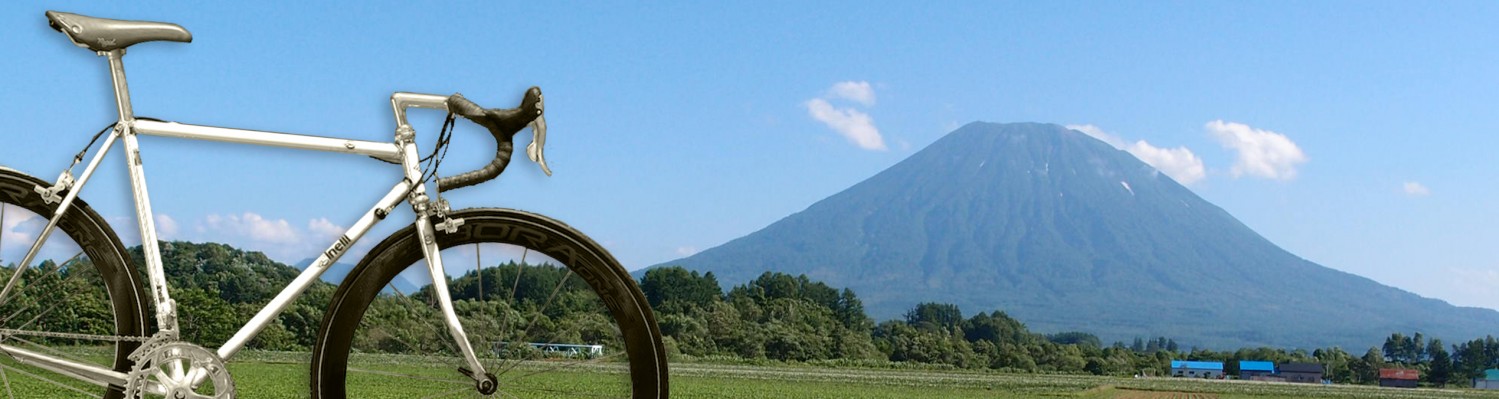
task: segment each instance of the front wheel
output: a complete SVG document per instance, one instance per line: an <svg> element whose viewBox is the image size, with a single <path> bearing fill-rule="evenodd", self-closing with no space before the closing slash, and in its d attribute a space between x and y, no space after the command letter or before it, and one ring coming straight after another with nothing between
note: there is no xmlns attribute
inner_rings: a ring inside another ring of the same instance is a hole
<svg viewBox="0 0 1499 399"><path fill-rule="evenodd" d="M667 398L667 360L657 324L645 298L625 269L597 243L562 223L537 214L505 209L473 209L454 212L450 217L465 220L455 233L437 233L449 288L459 318L473 348L498 388L482 389L470 375L445 326L431 291L431 282L414 227L405 228L378 244L348 275L333 296L313 350L311 384L313 398L505 397L510 398L560 397Z"/></svg>

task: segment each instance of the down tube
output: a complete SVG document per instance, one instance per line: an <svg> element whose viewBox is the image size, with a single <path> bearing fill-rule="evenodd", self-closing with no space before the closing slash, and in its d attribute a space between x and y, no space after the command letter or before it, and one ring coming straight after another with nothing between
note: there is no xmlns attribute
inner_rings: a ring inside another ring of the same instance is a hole
<svg viewBox="0 0 1499 399"><path fill-rule="evenodd" d="M402 201L411 188L411 181L403 179L370 210L365 214L296 278L252 318L217 351L221 359L229 359L245 346L248 341L269 325L270 320L280 314L335 262L376 223L384 219L388 212Z"/></svg>

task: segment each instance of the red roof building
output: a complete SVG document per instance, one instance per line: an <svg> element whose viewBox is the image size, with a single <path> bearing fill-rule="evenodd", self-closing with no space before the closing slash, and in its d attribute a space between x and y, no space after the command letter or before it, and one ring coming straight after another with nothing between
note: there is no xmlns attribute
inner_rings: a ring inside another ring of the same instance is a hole
<svg viewBox="0 0 1499 399"><path fill-rule="evenodd" d="M1419 380L1420 374L1418 370L1406 369L1383 368L1379 370L1379 374L1380 386L1387 387L1394 387L1415 388Z"/></svg>

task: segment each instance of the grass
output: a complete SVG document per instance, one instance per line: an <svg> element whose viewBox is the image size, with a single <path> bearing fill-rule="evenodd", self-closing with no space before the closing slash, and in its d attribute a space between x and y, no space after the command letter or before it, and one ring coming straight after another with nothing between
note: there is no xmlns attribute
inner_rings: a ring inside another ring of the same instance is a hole
<svg viewBox="0 0 1499 399"><path fill-rule="evenodd" d="M991 372L820 367L801 365L738 365L695 363L672 364L671 389L673 398L725 398L744 399L771 398L971 398L1192 399L1370 398L1387 399L1499 398L1499 393L1465 389L1404 389L1352 386L1174 379L995 373ZM361 398L402 398L425 397L438 393L452 393L452 397L474 397L466 382L453 382L453 369L430 362L430 357L356 356L353 361L361 371L349 373L356 386L371 388L350 395ZM549 362L519 365L502 384L520 397L615 397L624 375L616 366L606 365L581 369L551 370ZM240 398L306 398L309 394L307 353L246 352L230 364ZM10 385L17 397L82 397L76 393L34 381L19 374L13 361L3 359ZM37 372L29 367L20 366L20 371ZM393 376L415 376L420 378L406 379ZM565 388L567 393L553 392Z"/></svg>

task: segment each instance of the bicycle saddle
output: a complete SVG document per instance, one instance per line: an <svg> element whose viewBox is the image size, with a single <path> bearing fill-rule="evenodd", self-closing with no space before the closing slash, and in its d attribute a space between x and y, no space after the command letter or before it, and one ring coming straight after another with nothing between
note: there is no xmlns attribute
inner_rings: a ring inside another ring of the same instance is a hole
<svg viewBox="0 0 1499 399"><path fill-rule="evenodd" d="M192 41L191 33L181 26L169 23L105 19L55 11L46 11L46 15L52 28L64 33L75 45L99 52L110 51L127 47L134 44L150 41L168 41L188 43Z"/></svg>

